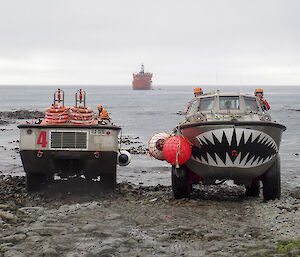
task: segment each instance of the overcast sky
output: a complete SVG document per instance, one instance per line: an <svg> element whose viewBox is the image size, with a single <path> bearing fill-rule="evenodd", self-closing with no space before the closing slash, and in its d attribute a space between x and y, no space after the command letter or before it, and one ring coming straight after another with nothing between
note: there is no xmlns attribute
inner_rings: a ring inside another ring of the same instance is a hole
<svg viewBox="0 0 300 257"><path fill-rule="evenodd" d="M141 63L144 63L146 71L153 72L153 85L248 85L300 85L300 0L294 0L139 0L0 0L0 85L80 85L131 85L133 72L139 71Z"/></svg>

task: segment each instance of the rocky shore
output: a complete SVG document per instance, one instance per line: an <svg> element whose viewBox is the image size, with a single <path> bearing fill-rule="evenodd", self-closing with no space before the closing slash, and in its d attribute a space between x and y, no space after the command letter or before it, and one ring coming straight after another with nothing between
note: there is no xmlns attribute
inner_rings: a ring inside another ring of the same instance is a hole
<svg viewBox="0 0 300 257"><path fill-rule="evenodd" d="M292 188L283 181L282 186L282 196L280 200L264 202L262 196L255 198L246 198L244 187L228 184L213 186L195 185L190 199L175 200L172 196L171 187L162 185L150 186L135 185L128 182L119 183L115 192L103 191L101 183L75 178L68 181L57 180L39 193L27 193L25 187L25 176L7 176L3 169L0 172L0 257L55 256L80 257L107 257L118 256L123 257L166 256L196 256L239 256L243 257L258 256L291 257L300 256L300 187ZM30 119L38 117L43 113L22 110L13 112L0 112L0 124L6 126L21 118ZM148 150L138 137L124 136L121 141L122 147L136 156L145 156ZM16 140L10 140L1 154L17 154ZM135 170L143 174L144 170Z"/></svg>
<svg viewBox="0 0 300 257"><path fill-rule="evenodd" d="M225 185L219 186L196 186L191 199L173 200L170 186L139 187L126 183L119 184L116 192L102 192L100 184L79 179L68 181L58 181L39 193L28 194L25 189L25 177L4 177L0 182L0 256L85 256L89 257L98 256L241 256L300 256L299 226L300 222L300 189L293 192L284 191L282 199L265 203L261 198L245 198L244 193L244 187Z"/></svg>

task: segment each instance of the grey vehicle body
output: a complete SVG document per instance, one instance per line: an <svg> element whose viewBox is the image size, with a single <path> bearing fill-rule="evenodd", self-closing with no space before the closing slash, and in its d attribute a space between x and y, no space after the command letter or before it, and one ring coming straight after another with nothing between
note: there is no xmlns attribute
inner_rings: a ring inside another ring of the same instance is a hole
<svg viewBox="0 0 300 257"><path fill-rule="evenodd" d="M256 181L264 180L264 176L269 169L279 161L278 155L282 133L286 128L282 125L272 120L271 115L263 110L260 101L257 97L243 93L233 94L227 94L217 91L194 98L190 103L186 115L186 120L176 127L176 131L191 141L192 145L192 153L190 159L180 168L187 173L191 172L197 175L204 184L214 184L216 180L233 180L237 184L245 185L247 188L251 188Z"/></svg>
<svg viewBox="0 0 300 257"><path fill-rule="evenodd" d="M34 191L43 183L52 180L55 174L63 178L82 175L88 178L94 178L101 177L108 187L114 188L116 184L116 167L119 150L118 141L118 135L121 129L120 127L113 125L103 125L99 124L89 125L53 125L31 124L18 125L20 132L20 153L24 169L27 179L27 190Z"/></svg>

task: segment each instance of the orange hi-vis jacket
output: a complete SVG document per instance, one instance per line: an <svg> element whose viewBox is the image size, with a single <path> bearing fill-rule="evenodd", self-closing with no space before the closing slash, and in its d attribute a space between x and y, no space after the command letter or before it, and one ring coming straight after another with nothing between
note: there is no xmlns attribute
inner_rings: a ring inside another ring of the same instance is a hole
<svg viewBox="0 0 300 257"><path fill-rule="evenodd" d="M270 105L269 104L265 98L260 98L261 103L263 110L269 110L270 109Z"/></svg>
<svg viewBox="0 0 300 257"><path fill-rule="evenodd" d="M100 115L100 117L98 114L98 119L103 120L110 120L110 118L108 114L107 110L103 109Z"/></svg>

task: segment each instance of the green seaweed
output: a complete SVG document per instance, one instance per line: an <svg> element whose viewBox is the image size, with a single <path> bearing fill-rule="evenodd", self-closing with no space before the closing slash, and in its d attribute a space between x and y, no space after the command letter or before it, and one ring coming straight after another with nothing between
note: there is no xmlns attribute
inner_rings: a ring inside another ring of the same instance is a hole
<svg viewBox="0 0 300 257"><path fill-rule="evenodd" d="M289 240L281 241L278 245L277 252L281 254L285 254L289 253L292 249L299 248L300 248L300 237L299 239L293 240Z"/></svg>

